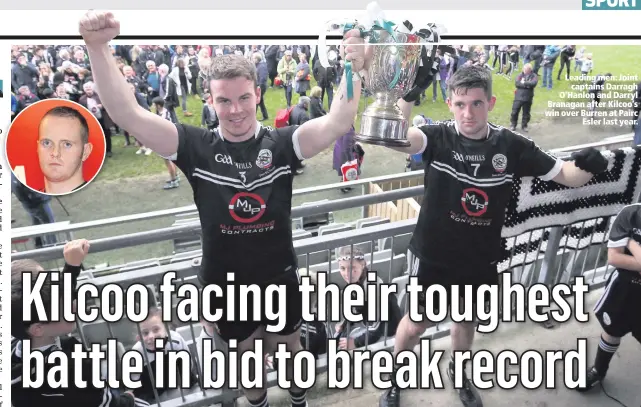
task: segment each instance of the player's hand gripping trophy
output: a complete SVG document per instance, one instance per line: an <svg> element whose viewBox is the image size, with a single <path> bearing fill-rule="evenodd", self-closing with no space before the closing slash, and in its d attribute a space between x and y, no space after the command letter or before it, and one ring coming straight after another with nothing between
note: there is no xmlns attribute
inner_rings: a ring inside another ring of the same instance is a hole
<svg viewBox="0 0 641 407"><path fill-rule="evenodd" d="M432 82L439 65L439 60L436 53L439 36L444 30L434 24L429 24L424 28L413 32L413 26L408 20L399 25L386 20L375 2L368 5L368 12L362 21L330 23L335 28L343 29L343 34L354 29L359 30L369 49L367 53L371 55L370 61L361 72L354 72L348 60L345 65L348 99L353 88L352 77L357 73L362 79L364 87L376 100L367 107L361 116L360 130L354 138L365 143L395 147L410 146L407 136L410 123L396 103L401 98L409 102L416 101ZM325 45L325 37L327 33L323 33L319 39L319 59L322 65L327 68L335 64L336 56L331 49L328 53Z"/></svg>

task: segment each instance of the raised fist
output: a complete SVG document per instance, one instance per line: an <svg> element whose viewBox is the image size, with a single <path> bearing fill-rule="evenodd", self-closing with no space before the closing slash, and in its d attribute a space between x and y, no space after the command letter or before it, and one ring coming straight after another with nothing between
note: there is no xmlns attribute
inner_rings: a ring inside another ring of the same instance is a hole
<svg viewBox="0 0 641 407"><path fill-rule="evenodd" d="M80 20L79 25L79 31L87 45L99 45L106 44L114 38L120 33L120 24L118 20L116 20L111 12L89 10Z"/></svg>
<svg viewBox="0 0 641 407"><path fill-rule="evenodd" d="M65 244L63 251L64 257L66 263L72 266L80 266L88 253L90 246L89 241L85 239L78 239L69 242Z"/></svg>

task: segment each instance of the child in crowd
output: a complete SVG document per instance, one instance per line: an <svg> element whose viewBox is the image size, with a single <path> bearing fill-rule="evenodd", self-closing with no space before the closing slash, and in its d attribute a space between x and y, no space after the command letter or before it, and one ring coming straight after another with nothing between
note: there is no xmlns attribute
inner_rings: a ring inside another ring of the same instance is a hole
<svg viewBox="0 0 641 407"><path fill-rule="evenodd" d="M507 56L508 64L508 68L505 74L510 80L513 73L517 67L519 63L520 59L520 51L518 46L512 46L508 51L508 58Z"/></svg>
<svg viewBox="0 0 641 407"><path fill-rule="evenodd" d="M207 343L210 347L209 351L213 353L215 340L216 331L216 327L215 323L207 321L203 318L200 318L200 323L202 327L201 333L196 340L196 345L198 357L199 364L203 364L204 353L205 339L210 339L211 341ZM216 360L212 360L212 368L211 366L212 377L210 377L211 382L216 381L217 375L217 371ZM202 365L198 367L203 370L200 372L204 372L204 368Z"/></svg>
<svg viewBox="0 0 641 407"><path fill-rule="evenodd" d="M359 314L363 315L363 323L352 324L348 333L345 328L346 322L341 322L335 326L336 334L339 338L339 349L351 349L358 348L380 341L384 336L393 337L400 322L402 315L395 295L389 295L387 305L377 299L377 303L387 307L389 320L385 322L379 320L371 321L367 314L367 297L363 306L355 307L352 311L355 315ZM363 252L355 248L352 250L349 246L341 249L338 258L339 272L347 284L360 284L364 286L364 291L367 296L369 284L383 284L382 280L377 276L374 282L367 281L369 271L366 258Z"/></svg>
<svg viewBox="0 0 641 407"><path fill-rule="evenodd" d="M586 76L591 74L594 68L594 64L592 59L592 55L593 54L590 53L586 54L582 61L581 68L581 72L582 76Z"/></svg>
<svg viewBox="0 0 641 407"><path fill-rule="evenodd" d="M170 371L171 367L167 360L167 352L172 352L186 351L191 362L191 355L188 347L183 337L176 331L166 329L165 324L162 319L162 312L160 308L154 306L149 311L148 316L140 325L140 334L135 335L138 342L131 349L142 353L145 365L140 375L132 375L132 380L141 382L141 387L135 390L137 396L151 403L156 403L155 394L157 393L159 397L163 395L170 389L168 381L169 377L176 377L179 388L184 378L180 376L183 368L181 363L175 364L176 371ZM163 374L165 386L155 386L156 358L156 339L162 339L165 346L161 348L164 352L164 369ZM190 362L189 388L198 382L195 365ZM154 373L153 380L150 371Z"/></svg>
<svg viewBox="0 0 641 407"><path fill-rule="evenodd" d="M163 188L166 190L177 188L179 187L179 176L177 172L177 168L173 162L167 159L164 159L165 164L169 172L170 178L166 183ZM164 99L161 97L157 97L152 100L152 103L156 111L156 114L169 121L173 122L171 115L168 109L166 109Z"/></svg>
<svg viewBox="0 0 641 407"><path fill-rule="evenodd" d="M614 220L609 233L608 250L608 263L616 268L609 277L607 285L601 297L594 309L594 313L602 327L602 331L593 366L589 368L587 374L586 385L576 389L581 392L587 391L602 382L609 370L611 360L618 349L623 337L629 334L641 343L641 206L634 204L623 208Z"/></svg>
<svg viewBox="0 0 641 407"><path fill-rule="evenodd" d="M581 47L576 53L574 57L575 60L575 64L574 71L575 72L581 69L586 49L586 47Z"/></svg>
<svg viewBox="0 0 641 407"><path fill-rule="evenodd" d="M202 113L201 126L211 130L215 129L218 125L219 121L218 120L217 115L214 109L212 97L209 93L205 93L203 97L203 101L204 103Z"/></svg>
<svg viewBox="0 0 641 407"><path fill-rule="evenodd" d="M326 324L323 322L316 319L312 321L304 321L301 327L301 337L300 337L302 348L310 352L317 358L327 352L327 342L328 334ZM300 278L307 277L309 278L309 283L316 288L317 285L317 274L313 271L308 271L305 267L298 270ZM316 315L318 306L317 293L313 292L310 296L310 308L309 312Z"/></svg>
<svg viewBox="0 0 641 407"><path fill-rule="evenodd" d="M15 407L57 406L110 407L140 407L150 405L143 400L134 397L133 392L119 393L107 387L99 388L93 386L91 359L82 360L82 378L88 384L84 387L77 387L74 379L77 366L70 357L76 346L82 343L68 335L75 329L75 323L62 320L55 322L39 319L36 307L32 306L31 319L24 322L23 295L23 275L28 274L34 284L40 273L46 272L37 261L25 259L11 262L11 404ZM59 363L54 360L46 363L44 371L36 373L44 378L44 384L38 388L23 388L23 354L40 351L46 359L55 352L62 352L66 354L69 361L66 372L59 371ZM65 265L62 272L71 274L74 291L71 298L74 298L77 278L81 270L81 265L89 250L89 242L83 238L66 243L63 250ZM48 315L52 306L62 310L63 291L61 286L59 298L53 297L51 276L48 276L39 291L45 309ZM58 370L54 376L63 376L68 378L69 387L54 387L49 381L52 368ZM75 298L72 305L75 312L76 303Z"/></svg>

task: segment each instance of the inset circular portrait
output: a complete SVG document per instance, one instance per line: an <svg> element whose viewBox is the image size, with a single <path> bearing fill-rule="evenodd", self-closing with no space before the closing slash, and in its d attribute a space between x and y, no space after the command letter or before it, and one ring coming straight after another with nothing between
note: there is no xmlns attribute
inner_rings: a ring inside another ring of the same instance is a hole
<svg viewBox="0 0 641 407"><path fill-rule="evenodd" d="M104 163L106 154L106 141L103 129L98 118L90 110L79 104L65 99L46 99L29 105L16 116L7 133L5 149L7 160L14 175L24 185L40 193L57 196L69 194L79 190L94 180ZM99 115L101 111L101 106L92 106Z"/></svg>

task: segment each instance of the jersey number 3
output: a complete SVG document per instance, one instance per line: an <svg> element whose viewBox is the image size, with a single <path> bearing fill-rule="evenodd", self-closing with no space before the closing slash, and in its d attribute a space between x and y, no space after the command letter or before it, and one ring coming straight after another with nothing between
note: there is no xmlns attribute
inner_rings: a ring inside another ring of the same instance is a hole
<svg viewBox="0 0 641 407"><path fill-rule="evenodd" d="M246 177L245 175L246 171L242 171L241 173L239 170L239 173L242 179L242 182L243 184L246 183Z"/></svg>

